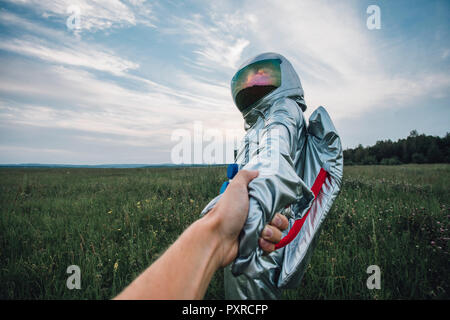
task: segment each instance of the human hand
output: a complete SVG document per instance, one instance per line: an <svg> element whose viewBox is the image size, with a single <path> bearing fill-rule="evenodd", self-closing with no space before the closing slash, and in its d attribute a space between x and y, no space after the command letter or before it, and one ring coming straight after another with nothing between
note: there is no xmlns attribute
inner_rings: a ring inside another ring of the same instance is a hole
<svg viewBox="0 0 450 320"><path fill-rule="evenodd" d="M259 245L262 250L267 253L273 252L275 249L275 245L281 240L282 236L282 231L288 228L289 224L287 217L277 212L269 225L268 223L263 230L259 239Z"/></svg>
<svg viewBox="0 0 450 320"><path fill-rule="evenodd" d="M240 170L232 180L226 189L221 198L213 209L206 216L216 219L216 231L220 238L219 261L219 265L223 267L229 264L236 258L239 248L238 238L241 231L247 218L249 206L248 183L258 176L258 171Z"/></svg>
<svg viewBox="0 0 450 320"><path fill-rule="evenodd" d="M249 207L248 185L252 180L258 176L258 171L253 171L241 170L232 180L216 205L207 216L214 217L217 222L217 232L220 237L219 263L222 267L227 265L233 261L237 256L239 244L238 238L241 231L247 218ZM289 225L288 220L285 216L277 213L269 224L264 229L259 240L259 244L262 250L269 253L275 250L275 244L281 240L283 230L287 229Z"/></svg>

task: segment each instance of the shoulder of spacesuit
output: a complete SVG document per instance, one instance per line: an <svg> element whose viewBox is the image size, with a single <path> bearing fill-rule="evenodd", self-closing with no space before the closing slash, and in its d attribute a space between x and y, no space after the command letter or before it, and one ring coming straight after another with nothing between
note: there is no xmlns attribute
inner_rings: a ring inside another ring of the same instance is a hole
<svg viewBox="0 0 450 320"><path fill-rule="evenodd" d="M276 100L273 104L269 109L266 118L271 122L275 121L276 122L282 122L290 120L298 123L302 122L303 118L303 112L295 101L287 97L283 97Z"/></svg>

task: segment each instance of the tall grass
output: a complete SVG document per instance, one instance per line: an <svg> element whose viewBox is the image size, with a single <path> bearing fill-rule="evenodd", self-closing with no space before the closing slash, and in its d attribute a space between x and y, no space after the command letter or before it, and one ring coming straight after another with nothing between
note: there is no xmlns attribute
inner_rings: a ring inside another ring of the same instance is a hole
<svg viewBox="0 0 450 320"><path fill-rule="evenodd" d="M203 168L81 169L0 169L0 299L108 299L113 297L159 256L181 233L184 229L199 217L199 213L206 203L216 195L225 177L225 169L220 167ZM449 298L448 274L449 266L449 189L450 165L406 165L402 166L381 166L345 167L342 191L329 214L310 264L300 287L284 292L283 299L368 299ZM367 266L376 264L381 267L381 290L368 290L366 286ZM81 290L69 290L66 286L67 275L66 270L69 265L78 265L81 270ZM224 299L222 272L218 271L214 277L206 295L208 299Z"/></svg>

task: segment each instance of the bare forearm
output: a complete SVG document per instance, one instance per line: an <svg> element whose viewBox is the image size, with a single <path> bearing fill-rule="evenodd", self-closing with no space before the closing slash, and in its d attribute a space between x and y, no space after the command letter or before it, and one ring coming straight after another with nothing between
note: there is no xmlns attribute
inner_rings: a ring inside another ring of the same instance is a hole
<svg viewBox="0 0 450 320"><path fill-rule="evenodd" d="M220 266L219 252L220 240L216 231L218 222L213 215L207 215L190 226L167 251L124 290L116 299L201 299L204 295L208 285L214 273Z"/></svg>
<svg viewBox="0 0 450 320"><path fill-rule="evenodd" d="M257 171L241 170L233 179L217 204L208 214L191 225L166 252L125 289L116 299L202 299L214 273L219 267L226 266L234 260L238 251L238 237L247 217L248 209L248 183L258 175Z"/></svg>

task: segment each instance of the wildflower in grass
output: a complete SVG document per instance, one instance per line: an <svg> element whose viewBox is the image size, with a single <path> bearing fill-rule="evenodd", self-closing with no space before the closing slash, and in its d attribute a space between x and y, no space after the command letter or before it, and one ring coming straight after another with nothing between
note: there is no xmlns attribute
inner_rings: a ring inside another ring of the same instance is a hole
<svg viewBox="0 0 450 320"><path fill-rule="evenodd" d="M148 203L151 201L148 199L146 199L145 202Z"/></svg>
<svg viewBox="0 0 450 320"><path fill-rule="evenodd" d="M194 200L192 199L190 199L190 203L194 203Z"/></svg>
<svg viewBox="0 0 450 320"><path fill-rule="evenodd" d="M112 210L110 210L106 213L111 214L112 212Z"/></svg>
<svg viewBox="0 0 450 320"><path fill-rule="evenodd" d="M121 231L121 228L118 228L117 231Z"/></svg>
<svg viewBox="0 0 450 320"><path fill-rule="evenodd" d="M114 264L114 272L116 272L118 268L118 262L117 260Z"/></svg>
<svg viewBox="0 0 450 320"><path fill-rule="evenodd" d="M169 200L169 201L173 199L170 197L166 199Z"/></svg>

